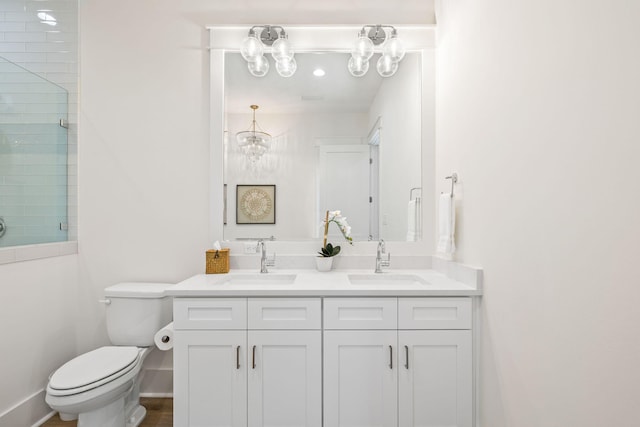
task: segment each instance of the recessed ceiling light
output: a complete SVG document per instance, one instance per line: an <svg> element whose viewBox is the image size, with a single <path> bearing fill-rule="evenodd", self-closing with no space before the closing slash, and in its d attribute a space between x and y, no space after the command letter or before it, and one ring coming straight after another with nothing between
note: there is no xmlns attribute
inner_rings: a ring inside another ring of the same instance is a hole
<svg viewBox="0 0 640 427"><path fill-rule="evenodd" d="M326 74L324 70L320 68L318 68L313 71L313 75L317 77L322 77Z"/></svg>

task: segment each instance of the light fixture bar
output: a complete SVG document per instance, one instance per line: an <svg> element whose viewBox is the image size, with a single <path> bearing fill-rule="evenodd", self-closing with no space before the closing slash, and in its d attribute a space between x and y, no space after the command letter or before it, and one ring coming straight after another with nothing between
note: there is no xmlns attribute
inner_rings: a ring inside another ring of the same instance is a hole
<svg viewBox="0 0 640 427"><path fill-rule="evenodd" d="M256 34L256 29L261 29L259 34L259 38L262 43L267 46L271 46L277 40L282 37L286 37L286 33L283 27L279 26L267 25L257 25L252 27L249 31L249 36Z"/></svg>

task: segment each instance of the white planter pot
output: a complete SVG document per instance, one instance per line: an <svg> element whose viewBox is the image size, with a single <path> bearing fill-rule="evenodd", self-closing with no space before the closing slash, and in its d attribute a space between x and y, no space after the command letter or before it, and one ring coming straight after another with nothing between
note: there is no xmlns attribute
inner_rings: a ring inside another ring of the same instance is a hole
<svg viewBox="0 0 640 427"><path fill-rule="evenodd" d="M322 272L326 272L331 270L332 268L333 257L316 257L316 266L318 271Z"/></svg>

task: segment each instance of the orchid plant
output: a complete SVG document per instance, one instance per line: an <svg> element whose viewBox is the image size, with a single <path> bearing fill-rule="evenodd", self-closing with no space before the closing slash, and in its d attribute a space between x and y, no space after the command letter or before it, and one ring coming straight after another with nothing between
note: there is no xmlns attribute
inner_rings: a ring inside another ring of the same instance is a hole
<svg viewBox="0 0 640 427"><path fill-rule="evenodd" d="M342 216L340 211L327 211L323 222L324 230L324 234L323 245L318 254L323 257L332 257L340 254L341 246L334 246L330 243L327 242L328 231L330 223L335 223L338 227L347 242L351 245L353 245L353 240L351 236L351 228L347 222L345 217Z"/></svg>

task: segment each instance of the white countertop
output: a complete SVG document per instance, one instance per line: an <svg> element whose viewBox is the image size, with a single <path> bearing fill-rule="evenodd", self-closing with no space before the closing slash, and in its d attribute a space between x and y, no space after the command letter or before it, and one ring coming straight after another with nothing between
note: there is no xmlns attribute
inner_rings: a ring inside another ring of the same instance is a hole
<svg viewBox="0 0 640 427"><path fill-rule="evenodd" d="M288 296L293 297L354 296L482 296L481 288L454 280L437 271L425 269L413 270L401 270L391 269L375 275L371 270L335 270L328 272L320 272L310 269L290 270L271 268L269 273L261 274L255 269L235 269L226 274L197 274L167 289L167 295L175 297L181 297ZM349 275L364 278L365 283L353 284L349 279ZM406 280L409 276L418 280ZM282 283L267 283L280 281Z"/></svg>

